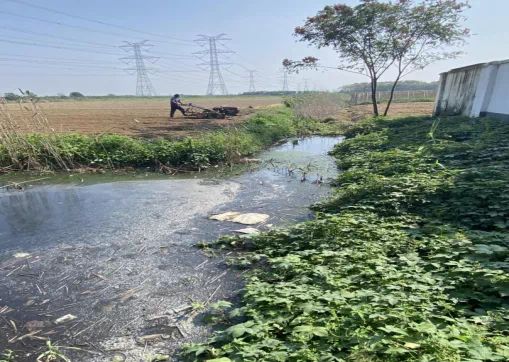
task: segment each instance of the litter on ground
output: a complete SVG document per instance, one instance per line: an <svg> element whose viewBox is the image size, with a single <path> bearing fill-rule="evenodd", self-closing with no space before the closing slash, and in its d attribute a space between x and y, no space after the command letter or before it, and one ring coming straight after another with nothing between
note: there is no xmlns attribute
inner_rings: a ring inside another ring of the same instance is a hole
<svg viewBox="0 0 509 362"><path fill-rule="evenodd" d="M240 230L235 230L235 232L245 234L258 234L260 231L258 229L251 227L246 227L248 228L238 229Z"/></svg>
<svg viewBox="0 0 509 362"><path fill-rule="evenodd" d="M213 220L224 221L229 221L242 224L248 225L252 225L261 223L266 221L269 219L269 215L265 214L257 213L247 213L243 214L238 212L226 212L224 213L210 216L209 218Z"/></svg>

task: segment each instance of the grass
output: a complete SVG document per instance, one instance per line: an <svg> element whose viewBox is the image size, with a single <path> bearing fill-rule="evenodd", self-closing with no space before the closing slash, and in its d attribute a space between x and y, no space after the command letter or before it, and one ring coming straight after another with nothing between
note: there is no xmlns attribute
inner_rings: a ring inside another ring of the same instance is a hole
<svg viewBox="0 0 509 362"><path fill-rule="evenodd" d="M79 134L51 134L35 133L26 135L16 133L13 126L4 132L0 138L0 167L22 170L64 170L89 167L100 168L144 167L158 168L162 167L198 169L221 163L234 163L242 157L251 155L280 140L288 137L319 132L323 133L334 132L334 126L324 124L307 119L295 117L291 109L279 107L258 112L247 120L244 124L219 131L206 133L198 137L189 137L175 141L164 139L147 140L115 134L104 134L97 137Z"/></svg>
<svg viewBox="0 0 509 362"><path fill-rule="evenodd" d="M250 263L254 266L249 272L239 305L224 304L220 311L212 310L219 329L207 343L188 346L184 353L189 360L234 361L505 361L509 359L509 233L509 123L497 120L454 118L437 120L430 118L410 118L395 120L375 120L363 123L347 132L347 140L336 147L333 153L343 171L336 181L334 193L330 199L313 207L317 212L316 219L293 227L247 238L232 237L220 239L219 246L244 250L240 264Z"/></svg>
<svg viewBox="0 0 509 362"><path fill-rule="evenodd" d="M46 351L45 351L38 356L36 360L38 362L55 362L59 361L64 362L71 362L71 360L65 355L60 351L58 347L54 345L49 341L47 341L46 346Z"/></svg>
<svg viewBox="0 0 509 362"><path fill-rule="evenodd" d="M284 102L285 104L293 109L296 115L300 117L321 120L326 120L327 118L336 117L348 106L348 95L340 93L318 92L306 92L295 95L285 97Z"/></svg>

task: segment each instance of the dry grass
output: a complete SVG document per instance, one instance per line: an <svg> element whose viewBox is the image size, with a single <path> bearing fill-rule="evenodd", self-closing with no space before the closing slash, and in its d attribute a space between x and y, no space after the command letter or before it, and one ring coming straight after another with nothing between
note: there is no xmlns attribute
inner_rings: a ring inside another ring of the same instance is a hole
<svg viewBox="0 0 509 362"><path fill-rule="evenodd" d="M306 118L321 120L340 114L347 105L347 99L344 95L336 93L328 93L324 92L316 93L307 93L290 98L289 100L296 115Z"/></svg>
<svg viewBox="0 0 509 362"><path fill-rule="evenodd" d="M392 103L388 116L394 118L413 116L428 116L432 114L434 102L412 102L408 103ZM349 106L343 109L336 115L334 117L340 120L345 120L358 121L372 116L372 105L356 105L352 106Z"/></svg>
<svg viewBox="0 0 509 362"><path fill-rule="evenodd" d="M45 115L40 109L37 103L31 97L24 97L13 106L12 104L7 104L2 99L0 102L0 147L4 148L12 163L11 167L18 169L41 169L39 153L42 150L53 158L59 167L65 169L69 168L67 162L61 156L54 144L54 133ZM36 149L33 138L31 139L28 133L42 133L49 135L36 141L41 145Z"/></svg>

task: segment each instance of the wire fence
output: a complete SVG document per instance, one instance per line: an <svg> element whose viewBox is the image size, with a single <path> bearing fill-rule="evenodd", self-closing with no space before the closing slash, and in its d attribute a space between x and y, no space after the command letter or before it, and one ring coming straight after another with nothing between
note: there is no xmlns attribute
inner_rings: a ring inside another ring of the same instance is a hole
<svg viewBox="0 0 509 362"><path fill-rule="evenodd" d="M393 102L404 102L427 101L434 101L436 94L436 90L413 90L409 91L394 91ZM350 93L350 104L358 104L371 103L371 92L358 92L354 93ZM390 91L378 91L377 94L377 98L379 102L387 101L390 97Z"/></svg>

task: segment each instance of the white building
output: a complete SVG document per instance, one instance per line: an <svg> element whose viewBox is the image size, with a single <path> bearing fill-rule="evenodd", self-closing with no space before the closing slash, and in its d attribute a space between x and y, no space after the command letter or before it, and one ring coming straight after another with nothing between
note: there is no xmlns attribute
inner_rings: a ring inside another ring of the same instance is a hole
<svg viewBox="0 0 509 362"><path fill-rule="evenodd" d="M482 117L487 116L501 118L509 120L509 60L483 63L455 69L440 75L439 87L435 103L434 111L434 115L463 115L471 117Z"/></svg>

